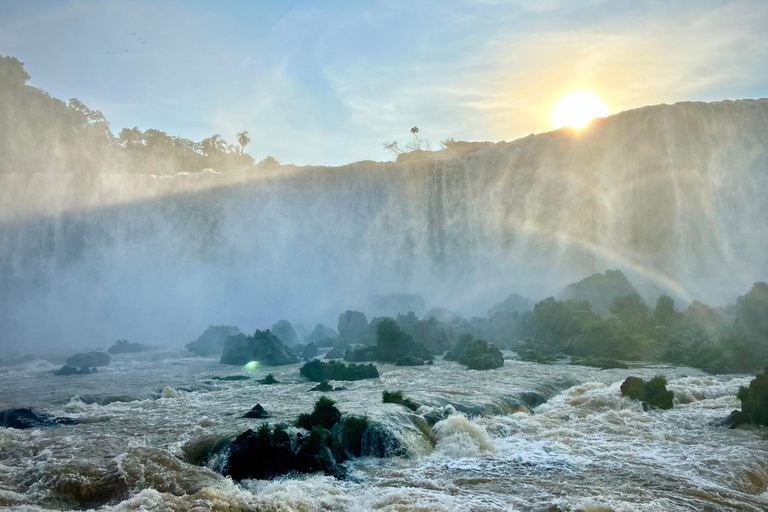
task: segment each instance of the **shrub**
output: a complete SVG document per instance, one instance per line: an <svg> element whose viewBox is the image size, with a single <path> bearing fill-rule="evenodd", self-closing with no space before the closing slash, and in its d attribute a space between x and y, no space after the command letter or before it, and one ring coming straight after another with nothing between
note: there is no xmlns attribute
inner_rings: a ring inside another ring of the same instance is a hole
<svg viewBox="0 0 768 512"><path fill-rule="evenodd" d="M356 364L352 363L348 365L342 362L336 361L325 362L318 360L313 360L303 365L300 370L300 374L311 381L320 382L330 380L339 380L352 381L379 377L379 373L376 367L372 364Z"/></svg>
<svg viewBox="0 0 768 512"><path fill-rule="evenodd" d="M391 392L387 391L383 391L382 396L382 403L392 403L401 405L415 412L421 405L409 398L403 396L403 392L401 391Z"/></svg>

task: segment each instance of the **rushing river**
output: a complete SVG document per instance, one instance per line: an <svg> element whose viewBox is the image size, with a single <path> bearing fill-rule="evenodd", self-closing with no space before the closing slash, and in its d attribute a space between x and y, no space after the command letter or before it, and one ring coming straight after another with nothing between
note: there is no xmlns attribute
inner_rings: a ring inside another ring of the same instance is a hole
<svg viewBox="0 0 768 512"><path fill-rule="evenodd" d="M349 478L342 482L326 476L306 475L237 484L213 471L218 460L197 464L225 440L264 421L239 418L258 402L272 415L270 422L288 422L309 409L322 393L308 391L313 385L299 376L299 365L251 370L223 366L213 359L185 358L170 351L119 357L97 374L58 377L48 373L55 365L37 360L20 367L0 368L0 409L31 405L56 415L78 418L80 425L28 430L0 429L0 507L21 510L100 508L104 510L235 510L364 511L368 510L673 511L768 510L768 430L761 428L726 429L715 425L740 405L735 396L739 386L749 383L749 376L711 376L690 368L653 367L604 371L561 364L545 365L507 360L503 368L482 372L468 370L456 363L439 360L432 366L405 368L379 364L381 378L343 384L348 389L329 393L343 413L365 414L396 432L407 452L404 456L385 459L363 457L349 462ZM619 385L630 374L646 378L663 373L675 395L674 410L644 412L640 404L621 397ZM418 413L440 410L447 417L431 428L417 415L400 406L380 403L382 390L397 390L425 405ZM250 380L220 381L210 377L249 374ZM256 382L271 371L280 383L272 386Z"/></svg>

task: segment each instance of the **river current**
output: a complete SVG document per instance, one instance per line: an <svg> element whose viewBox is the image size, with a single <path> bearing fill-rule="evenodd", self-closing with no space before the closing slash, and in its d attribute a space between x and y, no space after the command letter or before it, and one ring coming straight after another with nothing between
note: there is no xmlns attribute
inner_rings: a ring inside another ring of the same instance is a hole
<svg viewBox="0 0 768 512"><path fill-rule="evenodd" d="M270 423L289 422L302 412L308 412L322 393L309 391L314 385L299 376L299 365L250 369L220 365L215 359L188 358L175 351L157 351L117 357L97 374L57 377L49 372L58 366L42 360L0 370L0 408L32 406L56 415L78 418L79 425L27 430L0 429L0 508L18 510L98 509L108 511L252 510L257 511L428 511L679 511L768 510L768 430L759 426L731 430L715 425L740 405L735 392L751 379L744 375L712 376L691 368L639 367L626 370L602 370L563 364L545 365L508 359L502 368L483 372L468 370L457 363L437 360L433 366L405 367L378 365L381 378L340 384L348 389L329 393L343 413L365 414L396 434L405 449L402 456L383 459L364 457L349 462L349 479L342 481L316 474L237 483L213 471L221 460L208 456L229 439L265 420L239 418L258 402L271 414ZM664 374L676 396L674 410L645 412L640 404L620 396L619 385L629 374L647 378ZM424 406L416 412L381 401L382 390L400 390ZM421 416L432 412L446 418L430 428ZM258 380L272 372L280 384L261 385ZM252 378L238 381L211 380L229 375L246 375Z"/></svg>

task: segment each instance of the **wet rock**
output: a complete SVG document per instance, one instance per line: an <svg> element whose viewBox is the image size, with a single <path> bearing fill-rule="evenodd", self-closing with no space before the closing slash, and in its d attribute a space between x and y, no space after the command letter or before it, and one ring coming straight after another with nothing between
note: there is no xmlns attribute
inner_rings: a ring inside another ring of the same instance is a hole
<svg viewBox="0 0 768 512"><path fill-rule="evenodd" d="M256 360L260 365L273 366L292 364L299 362L293 352L284 345L282 341L275 336L268 330L256 330L253 336L247 336L243 334L228 337L225 342L220 364L243 365Z"/></svg>
<svg viewBox="0 0 768 512"><path fill-rule="evenodd" d="M400 440L393 432L377 422L371 422L363 433L361 441L361 455L381 458L385 458L399 456L404 454L404 449Z"/></svg>
<svg viewBox="0 0 768 512"><path fill-rule="evenodd" d="M229 376L223 377L215 376L211 378L212 380L225 381L239 381L246 380L250 379L250 377L241 375L231 375L233 376Z"/></svg>
<svg viewBox="0 0 768 512"><path fill-rule="evenodd" d="M716 426L721 427L726 427L730 429L734 429L743 424L751 423L751 419L749 415L740 410L733 410L726 419L716 424Z"/></svg>
<svg viewBox="0 0 768 512"><path fill-rule="evenodd" d="M755 376L748 386L744 386L740 387L737 397L742 401L742 413L732 418L743 423L753 423L761 425L768 426L768 364Z"/></svg>
<svg viewBox="0 0 768 512"><path fill-rule="evenodd" d="M260 404L256 404L253 408L244 415L243 414L243 418L259 419L272 417L267 412Z"/></svg>
<svg viewBox="0 0 768 512"><path fill-rule="evenodd" d="M93 351L85 353L79 353L69 357L66 361L66 365L77 367L92 367L105 366L109 364L112 358L104 352Z"/></svg>
<svg viewBox="0 0 768 512"><path fill-rule="evenodd" d="M227 337L237 335L241 332L236 326L219 325L217 326L209 325L202 335L198 337L195 341L188 343L185 348L199 356L205 357L218 355L223 352L224 343Z"/></svg>
<svg viewBox="0 0 768 512"><path fill-rule="evenodd" d="M35 411L30 408L19 408L0 411L0 426L8 428L20 429L24 429L46 427L58 425L75 425L79 423L76 419L63 417L55 417L48 414Z"/></svg>
<svg viewBox="0 0 768 512"><path fill-rule="evenodd" d="M108 353L113 355L129 353L138 353L148 351L152 349L149 346L137 343L131 343L126 340L118 340L115 344L108 349Z"/></svg>
<svg viewBox="0 0 768 512"><path fill-rule="evenodd" d="M327 380L324 380L314 387L309 390L311 391L330 392L334 390Z"/></svg>
<svg viewBox="0 0 768 512"><path fill-rule="evenodd" d="M646 383L643 379L631 376L625 379L620 388L622 396L626 396L632 399L642 401L644 410L649 410L654 408L667 409L671 409L673 405L674 392L666 390L666 379L662 376L657 376L651 379Z"/></svg>
<svg viewBox="0 0 768 512"><path fill-rule="evenodd" d="M379 360L379 352L377 346L369 346L360 348L347 350L343 357L345 361L354 362L362 362L375 361Z"/></svg>
<svg viewBox="0 0 768 512"><path fill-rule="evenodd" d="M324 359L341 359L345 357L346 353L350 348L350 346L346 344L339 344L333 348L325 355Z"/></svg>
<svg viewBox="0 0 768 512"><path fill-rule="evenodd" d="M379 377L379 373L376 367L371 364L358 364L350 363L349 365L336 361L324 362L315 359L305 364L300 370L300 374L306 378L315 382L320 382L328 380L335 380L352 381Z"/></svg>
<svg viewBox="0 0 768 512"><path fill-rule="evenodd" d="M396 361L396 366L420 366L425 364L424 360L415 356L408 355L401 358Z"/></svg>
<svg viewBox="0 0 768 512"><path fill-rule="evenodd" d="M250 478L257 479L267 479L286 474L296 468L295 456L292 446L291 438L285 428L279 425L272 430L268 424L264 424L256 431L250 429L240 434L230 446L230 452L223 472L225 476L230 476L237 481Z"/></svg>
<svg viewBox="0 0 768 512"><path fill-rule="evenodd" d="M301 353L301 358L306 360L311 359L317 356L319 352L317 347L314 343L310 342L303 349Z"/></svg>
<svg viewBox="0 0 768 512"><path fill-rule="evenodd" d="M286 320L280 320L272 326L271 330L272 334L282 341L285 345L290 346L299 345L300 341L292 324Z"/></svg>
<svg viewBox="0 0 768 512"><path fill-rule="evenodd" d="M51 371L55 375L61 376L74 375L87 375L89 374L98 373L98 369L94 367L95 368L90 369L87 367L83 367L78 370L75 366L65 365L58 370Z"/></svg>

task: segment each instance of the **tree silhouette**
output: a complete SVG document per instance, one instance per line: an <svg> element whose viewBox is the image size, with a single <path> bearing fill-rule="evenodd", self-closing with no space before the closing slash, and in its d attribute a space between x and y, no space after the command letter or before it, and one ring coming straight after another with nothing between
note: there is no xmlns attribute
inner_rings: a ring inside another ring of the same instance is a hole
<svg viewBox="0 0 768 512"><path fill-rule="evenodd" d="M241 154L243 154L245 145L249 144L250 140L248 136L248 132L244 131L237 134L237 138L238 142L241 146Z"/></svg>
<svg viewBox="0 0 768 512"><path fill-rule="evenodd" d="M410 132L415 136L419 133L419 131L418 127L415 127L415 126L411 128Z"/></svg>
<svg viewBox="0 0 768 512"><path fill-rule="evenodd" d="M215 134L208 138L203 140L201 143L203 151L206 155L210 155L214 153L221 153L225 152L227 146L225 141L221 137L219 134Z"/></svg>

